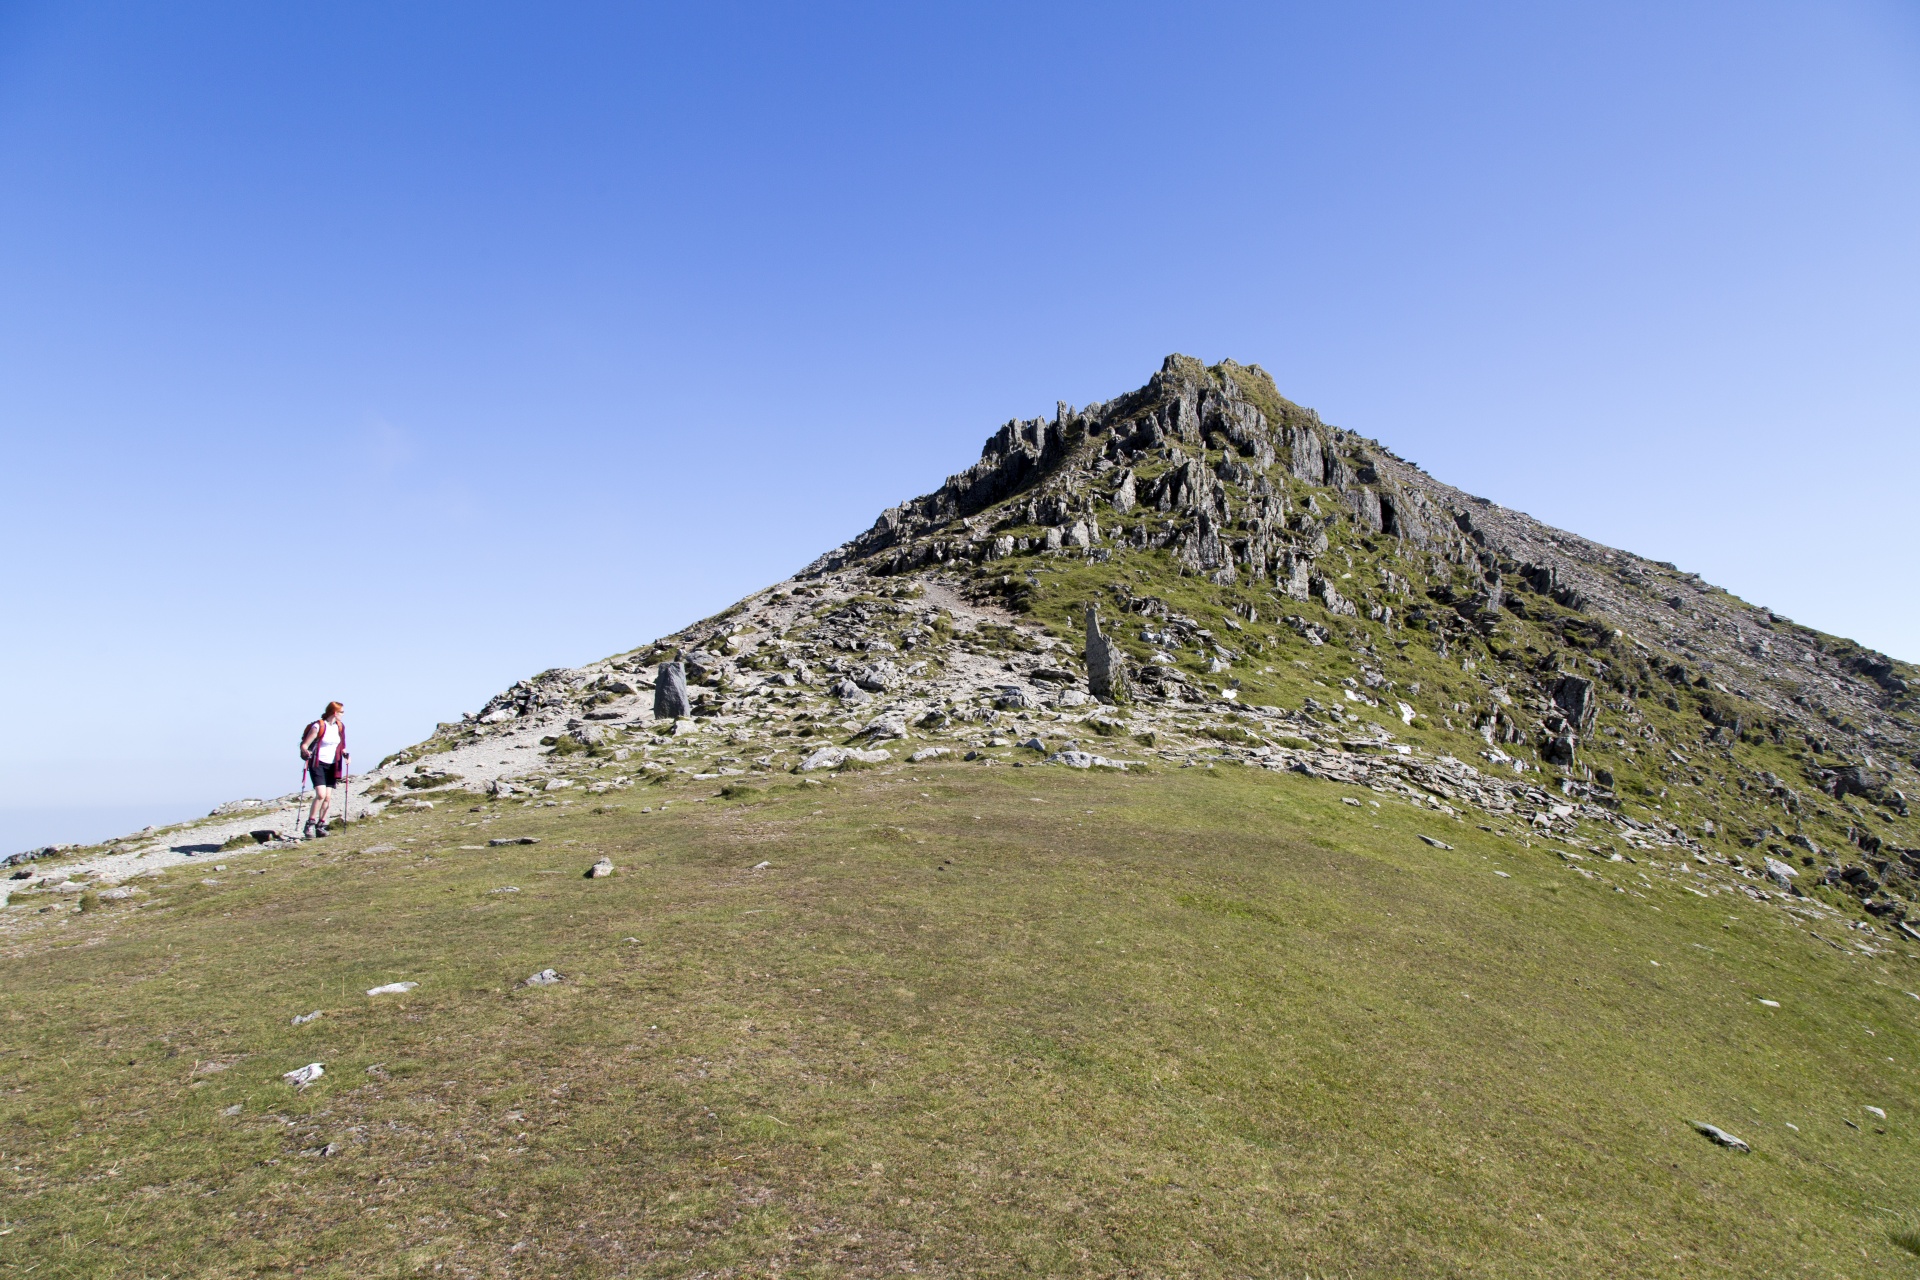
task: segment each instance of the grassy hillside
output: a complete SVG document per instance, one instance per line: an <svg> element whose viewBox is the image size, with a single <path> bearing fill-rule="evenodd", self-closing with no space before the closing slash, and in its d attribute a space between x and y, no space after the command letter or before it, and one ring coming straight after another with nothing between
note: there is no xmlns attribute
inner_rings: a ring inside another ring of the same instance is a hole
<svg viewBox="0 0 1920 1280"><path fill-rule="evenodd" d="M0 1273L11 1275L1354 1275L1920 1276L1920 1144L1915 1141L1920 974L1911 947L1869 955L1805 933L1774 908L1693 890L1670 864L1566 862L1552 851L1352 788L1232 766L1124 775L952 764L786 780L722 798L696 782L644 788L601 807L458 804L358 825L326 842L141 882L143 896L48 915L7 954L0 1086ZM1746 1155L1710 1144L1689 1121L1713 1122L1752 1144ZM317 1060L327 1075L299 1093L280 1074ZM421 984L406 996L361 994L400 979ZM559 986L515 985L551 965ZM582 877L605 854L618 874Z"/></svg>

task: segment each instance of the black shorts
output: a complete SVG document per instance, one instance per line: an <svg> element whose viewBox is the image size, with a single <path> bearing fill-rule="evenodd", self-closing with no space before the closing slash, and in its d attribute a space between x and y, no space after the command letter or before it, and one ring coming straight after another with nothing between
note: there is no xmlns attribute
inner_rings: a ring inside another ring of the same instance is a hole
<svg viewBox="0 0 1920 1280"><path fill-rule="evenodd" d="M316 788L326 787L331 788L337 785L338 767L337 761L332 763L323 762L316 756L309 760L308 772L312 785Z"/></svg>

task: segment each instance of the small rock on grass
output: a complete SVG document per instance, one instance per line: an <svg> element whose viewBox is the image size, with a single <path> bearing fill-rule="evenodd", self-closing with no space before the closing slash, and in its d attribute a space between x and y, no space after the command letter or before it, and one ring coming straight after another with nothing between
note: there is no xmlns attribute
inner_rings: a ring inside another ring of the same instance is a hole
<svg viewBox="0 0 1920 1280"><path fill-rule="evenodd" d="M539 843L538 837L523 836L515 838L495 838L488 841L488 847L499 847L513 845L530 845Z"/></svg>
<svg viewBox="0 0 1920 1280"><path fill-rule="evenodd" d="M294 1016L291 1020L292 1025L303 1025L315 1021L322 1017L322 1011L316 1010L306 1014Z"/></svg>
<svg viewBox="0 0 1920 1280"><path fill-rule="evenodd" d="M610 876L615 872L615 866L609 857L603 857L594 863L585 874L585 878L602 878Z"/></svg>
<svg viewBox="0 0 1920 1280"><path fill-rule="evenodd" d="M921 763L944 755L951 754L951 749L944 747L928 747L913 752L909 757L909 763Z"/></svg>
<svg viewBox="0 0 1920 1280"><path fill-rule="evenodd" d="M799 767L803 771L838 768L850 760L865 763L882 763L891 759L890 752L884 749L863 750L829 746L819 749L803 759Z"/></svg>
<svg viewBox="0 0 1920 1280"><path fill-rule="evenodd" d="M1361 801L1355 798L1342 796L1341 799L1344 804L1356 807L1362 807Z"/></svg>
<svg viewBox="0 0 1920 1280"><path fill-rule="evenodd" d="M1451 850L1453 846L1436 838L1423 834L1419 834L1418 838L1429 846L1440 849L1447 850Z"/></svg>
<svg viewBox="0 0 1920 1280"><path fill-rule="evenodd" d="M314 1062L283 1074L282 1079L298 1089L304 1089L325 1074L324 1064L318 1062Z"/></svg>
<svg viewBox="0 0 1920 1280"><path fill-rule="evenodd" d="M389 994L403 994L410 991L418 986L418 982L412 981L402 981L382 985L368 990L366 993L369 997Z"/></svg>
<svg viewBox="0 0 1920 1280"><path fill-rule="evenodd" d="M1694 1129L1716 1144L1738 1151L1745 1152L1751 1151L1748 1143L1714 1125L1697 1121L1692 1122Z"/></svg>
<svg viewBox="0 0 1920 1280"><path fill-rule="evenodd" d="M1048 763L1058 763L1074 768L1087 769L1095 767L1115 768L1123 770L1127 767L1125 763L1108 759L1099 755L1077 750L1069 750L1058 753L1048 758Z"/></svg>
<svg viewBox="0 0 1920 1280"><path fill-rule="evenodd" d="M555 985L563 981L563 975L553 968L546 968L528 977L519 984L524 987Z"/></svg>

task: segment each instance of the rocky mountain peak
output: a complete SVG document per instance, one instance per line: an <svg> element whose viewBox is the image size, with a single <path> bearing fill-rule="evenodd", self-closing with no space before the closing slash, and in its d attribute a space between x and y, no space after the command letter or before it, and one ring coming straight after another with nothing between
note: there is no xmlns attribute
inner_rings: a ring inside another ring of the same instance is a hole
<svg viewBox="0 0 1920 1280"><path fill-rule="evenodd" d="M1169 356L1142 387L1111 400L1001 425L975 462L930 492L884 511L870 528L790 579L668 637L578 670L554 670L520 682L367 778L375 805L429 803L437 790L468 788L544 804L547 790L622 788L683 773L699 779L948 756L992 763L1161 768L1232 763L1326 778L1606 858L1676 850L1720 868L1743 893L1797 910L1816 880L1835 886L1863 929L1902 929L1920 853L1909 804L1920 765L1911 666L1746 603L1672 565L1603 546L1440 483L1393 451L1283 397L1260 366Z"/></svg>

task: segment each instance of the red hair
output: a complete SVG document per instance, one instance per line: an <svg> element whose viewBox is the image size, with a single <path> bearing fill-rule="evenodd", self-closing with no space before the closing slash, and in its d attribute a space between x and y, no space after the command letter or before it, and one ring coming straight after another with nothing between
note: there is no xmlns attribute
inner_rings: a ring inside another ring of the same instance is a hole
<svg viewBox="0 0 1920 1280"><path fill-rule="evenodd" d="M323 712L321 719L325 720L334 716L343 709L343 704L338 701L330 701Z"/></svg>

